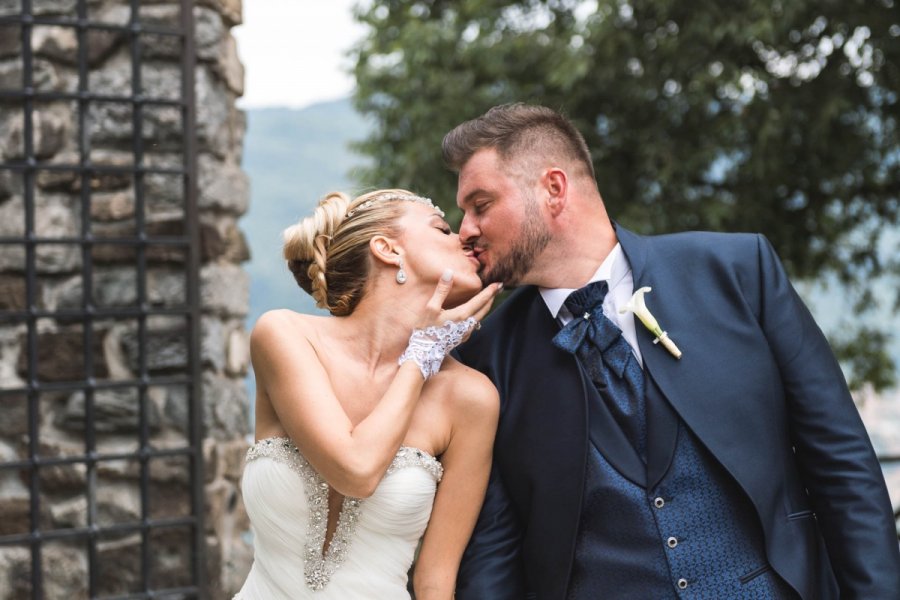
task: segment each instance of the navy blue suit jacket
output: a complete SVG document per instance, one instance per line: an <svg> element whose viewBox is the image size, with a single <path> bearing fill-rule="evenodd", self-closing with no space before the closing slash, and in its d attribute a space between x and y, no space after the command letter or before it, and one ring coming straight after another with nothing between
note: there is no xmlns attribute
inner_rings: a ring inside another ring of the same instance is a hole
<svg viewBox="0 0 900 600"><path fill-rule="evenodd" d="M838 365L824 337L789 282L775 252L763 236L747 234L686 233L643 238L617 226L617 236L632 268L635 289L650 285L647 305L684 354L676 361L638 321L636 328L645 371L652 381L648 393L659 394L729 472L751 500L762 524L769 563L806 600L841 598L900 598L900 554L893 516L880 467ZM596 392L573 356L554 347L550 341L559 329L535 287L525 287L512 294L457 353L464 362L487 374L498 388L502 404L492 472L485 503L458 574L457 600L532 598L558 600L566 597L580 514L589 436L601 445L600 451L624 473L635 468L612 421L592 425L587 418L587 401ZM643 474L649 487L664 475L672 454L659 442ZM676 441L670 430L656 429L649 415L649 436Z"/></svg>

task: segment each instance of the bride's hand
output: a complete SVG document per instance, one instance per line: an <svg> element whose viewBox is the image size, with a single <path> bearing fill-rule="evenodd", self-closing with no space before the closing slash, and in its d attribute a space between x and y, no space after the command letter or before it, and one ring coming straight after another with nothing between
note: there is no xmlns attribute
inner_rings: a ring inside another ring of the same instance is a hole
<svg viewBox="0 0 900 600"><path fill-rule="evenodd" d="M443 305L453 285L453 270L447 269L442 275L437 285L434 293L426 305L417 328L422 329L431 326L443 326L447 321L460 322L472 317L477 324L487 315L496 296L502 288L502 283L493 283L487 286L466 302L451 309L444 309Z"/></svg>

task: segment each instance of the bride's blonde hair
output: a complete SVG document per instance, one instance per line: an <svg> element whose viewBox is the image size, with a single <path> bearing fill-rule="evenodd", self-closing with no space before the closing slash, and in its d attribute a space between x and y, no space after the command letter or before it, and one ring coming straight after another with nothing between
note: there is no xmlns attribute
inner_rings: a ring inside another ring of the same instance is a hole
<svg viewBox="0 0 900 600"><path fill-rule="evenodd" d="M339 192L330 193L320 200L312 215L304 218L284 231L283 255L299 286L313 297L317 306L336 316L349 315L354 309L363 295L371 267L369 240L376 235L395 237L401 232L396 222L404 212L404 204L392 200L422 201L419 196L403 189L386 189L366 193L351 201L347 195Z"/></svg>

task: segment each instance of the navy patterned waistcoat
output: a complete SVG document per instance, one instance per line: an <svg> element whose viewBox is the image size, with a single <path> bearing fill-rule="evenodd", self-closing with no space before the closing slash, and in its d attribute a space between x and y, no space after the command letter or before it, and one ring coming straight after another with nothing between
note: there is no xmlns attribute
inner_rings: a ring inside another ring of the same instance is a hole
<svg viewBox="0 0 900 600"><path fill-rule="evenodd" d="M729 474L709 453L680 419L669 409L669 418L677 420L677 442L668 471L651 490L624 477L590 442L581 519L568 595L571 600L604 599L649 600L683 598L718 600L785 600L799 597L771 568L766 560L762 530L750 501ZM591 418L604 407L591 407Z"/></svg>

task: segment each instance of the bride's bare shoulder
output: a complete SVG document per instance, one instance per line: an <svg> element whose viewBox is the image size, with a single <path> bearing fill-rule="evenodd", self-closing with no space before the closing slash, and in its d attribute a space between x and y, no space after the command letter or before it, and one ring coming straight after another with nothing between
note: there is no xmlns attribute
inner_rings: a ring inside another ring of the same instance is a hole
<svg viewBox="0 0 900 600"><path fill-rule="evenodd" d="M496 414L499 409L499 398L496 388L489 378L482 373L461 363L448 355L445 360L440 372L433 381L441 387L440 391L441 395L454 412L461 412L469 416L479 415L484 416Z"/></svg>
<svg viewBox="0 0 900 600"><path fill-rule="evenodd" d="M278 309L264 312L257 320L251 332L251 349L263 347L270 345L282 346L286 344L290 346L295 345L297 341L304 340L311 341L318 336L326 321L327 317L302 314L286 309Z"/></svg>

